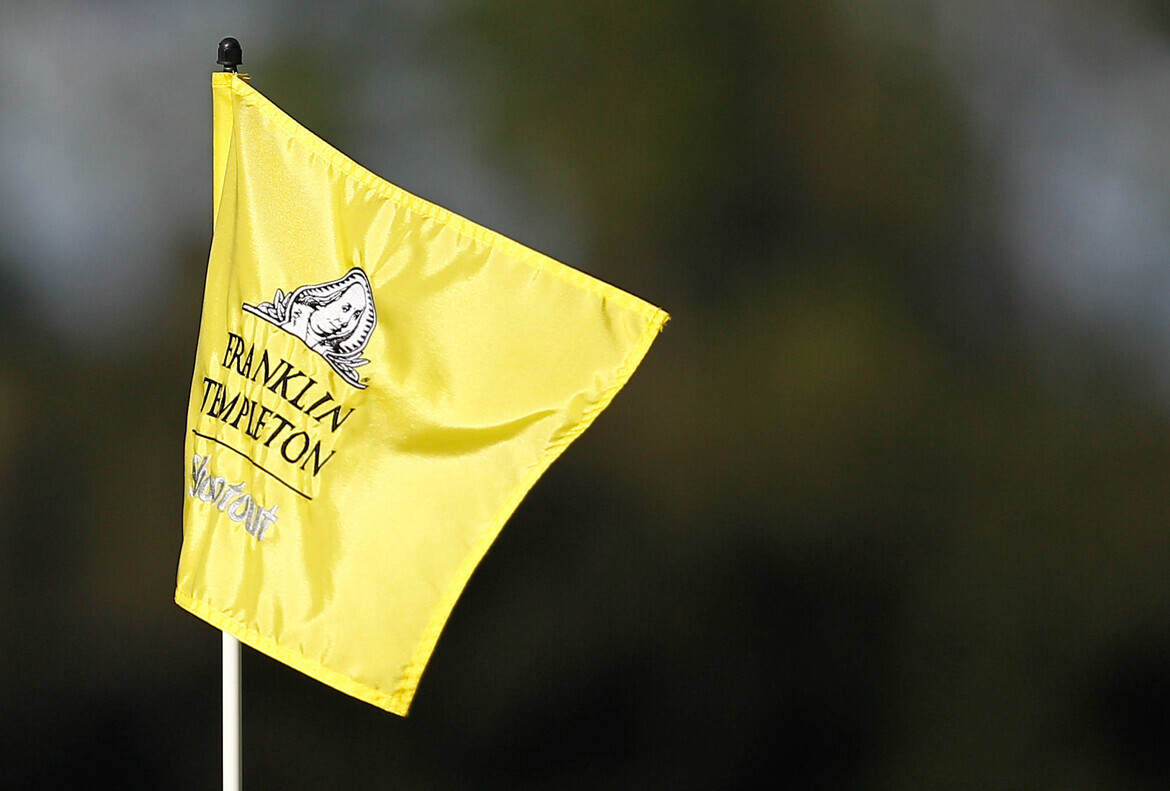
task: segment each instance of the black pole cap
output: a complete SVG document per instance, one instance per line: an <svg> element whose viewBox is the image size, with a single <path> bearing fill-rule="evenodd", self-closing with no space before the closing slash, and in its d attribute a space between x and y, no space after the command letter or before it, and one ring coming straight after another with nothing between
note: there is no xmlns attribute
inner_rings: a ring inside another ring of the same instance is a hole
<svg viewBox="0 0 1170 791"><path fill-rule="evenodd" d="M226 37L220 43L218 49L218 58L217 63L223 66L223 71L228 72L236 72L238 67L242 62L242 49L238 40L232 37Z"/></svg>

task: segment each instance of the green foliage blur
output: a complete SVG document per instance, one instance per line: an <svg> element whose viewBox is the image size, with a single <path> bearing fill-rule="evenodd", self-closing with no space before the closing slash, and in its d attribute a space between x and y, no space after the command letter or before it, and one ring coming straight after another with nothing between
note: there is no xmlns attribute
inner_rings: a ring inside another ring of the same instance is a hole
<svg viewBox="0 0 1170 791"><path fill-rule="evenodd" d="M479 157L510 176L539 212L576 217L564 245L584 258L567 262L662 306L673 318L626 390L530 493L479 569L444 632L408 719L383 714L247 650L244 671L246 789L675 789L794 788L1165 789L1170 668L1170 420L1153 374L1106 333L1069 319L1032 333L993 229L997 173L971 135L966 111L934 62L911 44L859 38L835 3L714 0L470 0L445 7L400 50L380 46L401 19L392 6L353 4L353 49L339 53L296 35L244 51L255 85L320 135L363 162L379 157L350 93L391 58L450 79L474 128ZM94 355L43 331L8 250L0 250L0 600L4 784L9 787L213 788L218 782L218 633L170 603L181 534L182 437L209 229L204 225L173 241L177 276L135 341ZM566 256L521 220L499 230L558 258ZM423 194L457 209L460 196Z"/></svg>

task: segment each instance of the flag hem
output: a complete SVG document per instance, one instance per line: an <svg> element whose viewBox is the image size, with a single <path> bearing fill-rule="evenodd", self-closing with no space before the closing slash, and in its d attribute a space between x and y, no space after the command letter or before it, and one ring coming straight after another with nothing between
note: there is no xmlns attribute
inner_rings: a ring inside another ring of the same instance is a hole
<svg viewBox="0 0 1170 791"><path fill-rule="evenodd" d="M387 693L355 680L351 677L322 665L264 635L181 590L176 588L175 601L179 606L217 628L234 636L242 643L285 664L318 681L379 708L405 717L409 707L410 695L404 699L397 693Z"/></svg>

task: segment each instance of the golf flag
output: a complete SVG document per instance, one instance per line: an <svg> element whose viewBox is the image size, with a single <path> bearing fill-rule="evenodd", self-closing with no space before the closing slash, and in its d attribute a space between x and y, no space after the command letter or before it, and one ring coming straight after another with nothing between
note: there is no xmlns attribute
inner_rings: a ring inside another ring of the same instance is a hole
<svg viewBox="0 0 1170 791"><path fill-rule="evenodd" d="M179 605L258 650L348 694L398 714L405 714L443 625L475 567L521 499L557 456L586 429L630 377L668 317L664 311L400 189L369 172L304 129L234 73L213 74L215 222L187 420L183 538L175 598Z"/></svg>

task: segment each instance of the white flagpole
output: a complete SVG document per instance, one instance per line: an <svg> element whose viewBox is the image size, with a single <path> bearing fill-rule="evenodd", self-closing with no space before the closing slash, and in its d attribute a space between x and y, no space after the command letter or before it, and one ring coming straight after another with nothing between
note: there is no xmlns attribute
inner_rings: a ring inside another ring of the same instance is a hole
<svg viewBox="0 0 1170 791"><path fill-rule="evenodd" d="M235 637L223 631L222 638L222 753L223 791L240 791L242 770L241 749L241 695L240 644Z"/></svg>
<svg viewBox="0 0 1170 791"><path fill-rule="evenodd" d="M223 631L222 638L222 767L223 791L240 791L242 785L240 644L235 637ZM225 72L238 72L238 67L242 60L242 49L237 39L228 36L219 42L217 62Z"/></svg>

